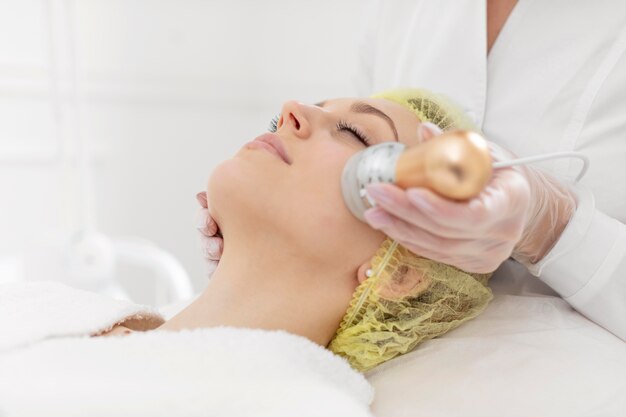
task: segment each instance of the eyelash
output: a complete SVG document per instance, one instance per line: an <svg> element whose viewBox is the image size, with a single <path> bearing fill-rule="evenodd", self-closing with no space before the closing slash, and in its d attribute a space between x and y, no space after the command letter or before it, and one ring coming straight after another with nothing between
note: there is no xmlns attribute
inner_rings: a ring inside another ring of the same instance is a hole
<svg viewBox="0 0 626 417"><path fill-rule="evenodd" d="M268 130L273 133L277 131L279 119L280 119L280 113L277 113L271 120L269 125Z"/></svg>
<svg viewBox="0 0 626 417"><path fill-rule="evenodd" d="M370 141L365 134L362 133L359 129L345 121L341 120L336 124L336 129L339 131L347 131L355 137L361 143L366 146L370 146ZM278 124L280 117L280 112L271 119L267 130L273 133L277 131Z"/></svg>
<svg viewBox="0 0 626 417"><path fill-rule="evenodd" d="M337 130L342 131L347 131L350 133L365 146L369 146L370 142L366 135L362 133L359 129L345 121L341 120L336 125Z"/></svg>

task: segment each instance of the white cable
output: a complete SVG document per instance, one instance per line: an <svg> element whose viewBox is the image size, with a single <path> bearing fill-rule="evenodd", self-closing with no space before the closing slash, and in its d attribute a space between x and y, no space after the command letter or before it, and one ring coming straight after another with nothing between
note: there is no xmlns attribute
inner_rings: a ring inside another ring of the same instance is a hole
<svg viewBox="0 0 626 417"><path fill-rule="evenodd" d="M590 163L589 158L585 155L579 152L570 152L566 151L564 152L560 152L550 153L527 157L503 161L494 162L492 166L495 169L528 164L541 161L565 158L575 158L582 161L583 165L579 173L575 179L575 182L579 182L583 178L587 171Z"/></svg>

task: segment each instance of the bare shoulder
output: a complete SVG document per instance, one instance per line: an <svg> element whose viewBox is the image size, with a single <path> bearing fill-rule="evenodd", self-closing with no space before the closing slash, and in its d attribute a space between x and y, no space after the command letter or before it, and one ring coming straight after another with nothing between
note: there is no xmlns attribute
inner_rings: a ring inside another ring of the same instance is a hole
<svg viewBox="0 0 626 417"><path fill-rule="evenodd" d="M134 331L122 325L116 325L110 330L104 333L95 336L125 336L129 334L134 333Z"/></svg>

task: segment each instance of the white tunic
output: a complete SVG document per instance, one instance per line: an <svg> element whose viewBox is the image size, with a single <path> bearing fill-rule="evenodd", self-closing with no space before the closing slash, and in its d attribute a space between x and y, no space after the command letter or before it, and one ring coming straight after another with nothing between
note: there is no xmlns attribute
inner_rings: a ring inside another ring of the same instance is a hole
<svg viewBox="0 0 626 417"><path fill-rule="evenodd" d="M575 187L578 197L577 210L555 246L531 271L577 310L626 341L626 3L622 0L601 0L592 2L585 0L519 0L500 33L491 51L487 56L486 0L403 0L399 1L373 1L368 5L359 52L357 79L357 94L362 96L393 87L422 87L445 94L461 104L483 130L488 139L509 149L521 157L549 152L576 150L589 156L591 163L587 176ZM576 177L581 164L573 159L542 163L541 167L563 179ZM514 275L507 280L532 279L529 271L510 265L511 259L497 271Z"/></svg>

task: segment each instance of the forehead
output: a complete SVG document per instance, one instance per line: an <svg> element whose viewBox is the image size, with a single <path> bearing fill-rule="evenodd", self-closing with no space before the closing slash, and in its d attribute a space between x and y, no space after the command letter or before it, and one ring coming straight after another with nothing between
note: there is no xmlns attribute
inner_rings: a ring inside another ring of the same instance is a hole
<svg viewBox="0 0 626 417"><path fill-rule="evenodd" d="M384 113L392 119L397 129L400 141L413 144L417 137L417 128L420 122L416 114L400 104L387 100L379 98L337 98L326 100L317 104L329 111L335 111L343 114L347 114L351 112L350 108L356 102L364 102Z"/></svg>

